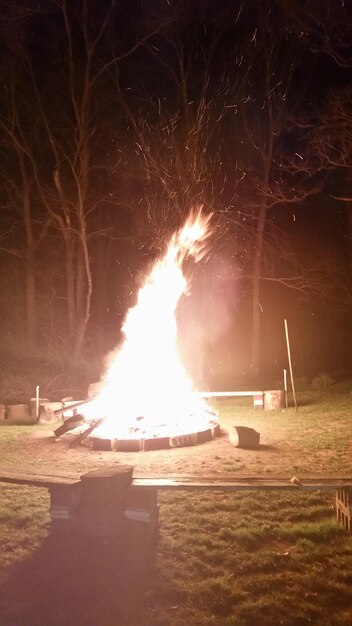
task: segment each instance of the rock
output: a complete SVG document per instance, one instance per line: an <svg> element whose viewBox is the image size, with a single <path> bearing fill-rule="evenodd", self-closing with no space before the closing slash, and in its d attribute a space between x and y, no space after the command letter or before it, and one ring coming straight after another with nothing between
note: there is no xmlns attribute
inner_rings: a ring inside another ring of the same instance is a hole
<svg viewBox="0 0 352 626"><path fill-rule="evenodd" d="M232 431L230 433L230 439L234 445L241 448L252 449L258 449L260 440L260 435L257 431L252 428L245 427L241 426L234 426Z"/></svg>

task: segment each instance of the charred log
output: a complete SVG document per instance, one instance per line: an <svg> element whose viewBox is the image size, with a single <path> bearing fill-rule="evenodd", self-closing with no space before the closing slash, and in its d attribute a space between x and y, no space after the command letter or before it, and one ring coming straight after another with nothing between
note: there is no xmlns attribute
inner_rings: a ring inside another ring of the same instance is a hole
<svg viewBox="0 0 352 626"><path fill-rule="evenodd" d="M84 417L80 414L76 414L69 418L55 430L54 431L55 437L59 437L67 432L74 429L84 421Z"/></svg>

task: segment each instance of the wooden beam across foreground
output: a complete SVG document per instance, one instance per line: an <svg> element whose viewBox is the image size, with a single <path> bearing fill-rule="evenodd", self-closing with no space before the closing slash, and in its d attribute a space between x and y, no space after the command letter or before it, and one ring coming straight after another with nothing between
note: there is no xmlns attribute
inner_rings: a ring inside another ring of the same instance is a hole
<svg viewBox="0 0 352 626"><path fill-rule="evenodd" d="M76 474L72 474L60 471L48 472L37 471L24 466L20 467L12 467L0 465L0 482L38 486L49 488L56 485L72 485L80 483L80 476Z"/></svg>
<svg viewBox="0 0 352 626"><path fill-rule="evenodd" d="M249 475L224 475L201 476L197 475L141 476L133 477L133 467L116 465L112 467L104 467L80 476L63 473L48 474L24 467L14 468L0 465L0 482L4 482L48 488L50 493L50 513L53 530L64 530L78 528L93 536L114 535L122 526L122 520L126 517L131 520L147 522L151 528L157 528L158 508L155 504L153 512L149 510L149 494L154 494L156 504L157 492L161 490L237 491L260 490L265 491L336 490L336 502L337 520L347 531L352 532L352 509L350 501L352 490L352 476L321 475L293 477L283 476ZM141 510L140 498L148 510Z"/></svg>
<svg viewBox="0 0 352 626"><path fill-rule="evenodd" d="M352 489L352 476L340 475L303 475L298 477L277 475L262 475L228 474L224 475L216 474L208 476L194 475L179 475L150 475L132 476L132 486L136 488L168 490L176 489L181 490L220 490L224 491L251 490L323 490ZM0 482L35 485L49 488L56 485L73 485L81 481L80 475L57 471L52 473L48 470L43 472L34 470L23 466L18 468L0 465ZM117 470L119 465L115 467L103 469Z"/></svg>
<svg viewBox="0 0 352 626"><path fill-rule="evenodd" d="M148 476L133 477L132 486L149 489L172 490L219 490L223 491L254 490L328 490L345 489L352 488L352 476L303 476L299 478L287 476L239 475L222 475L204 476L171 475L162 477Z"/></svg>

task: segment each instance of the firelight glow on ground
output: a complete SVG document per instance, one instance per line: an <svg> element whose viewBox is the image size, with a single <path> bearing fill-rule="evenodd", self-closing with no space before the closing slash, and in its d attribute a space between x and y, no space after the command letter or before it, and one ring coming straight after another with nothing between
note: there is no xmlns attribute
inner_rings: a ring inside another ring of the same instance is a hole
<svg viewBox="0 0 352 626"><path fill-rule="evenodd" d="M138 294L136 305L129 310L122 328L125 338L123 344L114 353L104 377L104 386L100 393L83 411L87 419L107 417L95 432L95 436L110 438L120 438L174 436L205 430L216 423L217 417L204 400L199 397L190 378L180 360L177 347L177 333L176 310L181 296L187 292L188 286L182 267L185 260L191 256L197 263L205 253L207 240L211 233L210 223L211 215L203 215L201 209L190 215L182 228L173 235L167 247L165 255L156 262Z"/></svg>

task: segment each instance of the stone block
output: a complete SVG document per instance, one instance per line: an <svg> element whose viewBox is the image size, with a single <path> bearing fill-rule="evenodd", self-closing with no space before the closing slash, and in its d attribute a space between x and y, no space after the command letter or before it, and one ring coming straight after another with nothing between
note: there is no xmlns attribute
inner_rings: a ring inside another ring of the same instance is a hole
<svg viewBox="0 0 352 626"><path fill-rule="evenodd" d="M270 391L265 391L264 396L264 410L274 410L279 408L283 408L285 405L285 392L282 390L268 390Z"/></svg>
<svg viewBox="0 0 352 626"><path fill-rule="evenodd" d="M260 434L255 429L241 426L234 426L229 435L231 442L235 445L240 448L251 449L257 449L259 446L260 438Z"/></svg>
<svg viewBox="0 0 352 626"><path fill-rule="evenodd" d="M78 521L78 517L81 494L81 484L80 483L73 485L55 485L49 489L50 495L50 507L51 527L54 532L65 532L70 531L76 528Z"/></svg>
<svg viewBox="0 0 352 626"><path fill-rule="evenodd" d="M58 421L58 416L53 412L62 408L62 402L51 402L48 400L44 399L40 400L39 413L39 423L53 423Z"/></svg>
<svg viewBox="0 0 352 626"><path fill-rule="evenodd" d="M258 410L259 409L260 410L264 408L264 393L258 393L260 394L255 394L253 397L253 403L254 409Z"/></svg>
<svg viewBox="0 0 352 626"><path fill-rule="evenodd" d="M139 438L135 439L116 439L114 442L114 450L116 451L127 452L139 452L142 448L142 440Z"/></svg>
<svg viewBox="0 0 352 626"><path fill-rule="evenodd" d="M20 421L32 419L30 415L28 405L26 404L16 404L12 405L8 405L6 412L6 419L10 421Z"/></svg>
<svg viewBox="0 0 352 626"><path fill-rule="evenodd" d="M142 440L142 444L143 448L144 451L153 450L166 449L170 447L170 444L169 437L154 437Z"/></svg>
<svg viewBox="0 0 352 626"><path fill-rule="evenodd" d="M92 448L93 450L102 451L111 451L115 450L115 447L116 439L98 437L94 436L91 437L92 444Z"/></svg>
<svg viewBox="0 0 352 626"><path fill-rule="evenodd" d="M126 465L115 465L117 466L103 468L86 473L81 477L82 489L79 516L79 520L80 528L84 534L93 538L101 538L114 537L118 536L123 528L124 517L127 496L127 492L131 484L132 480L133 467Z"/></svg>

